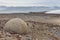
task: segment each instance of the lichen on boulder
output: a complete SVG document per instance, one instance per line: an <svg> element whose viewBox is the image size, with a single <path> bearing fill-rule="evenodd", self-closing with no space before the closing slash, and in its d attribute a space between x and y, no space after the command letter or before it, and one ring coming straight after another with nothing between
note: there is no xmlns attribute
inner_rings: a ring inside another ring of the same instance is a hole
<svg viewBox="0 0 60 40"><path fill-rule="evenodd" d="M15 33L24 34L28 33L29 28L28 27L26 23L26 21L25 23L22 19L18 18L14 18L10 20L5 24L4 30L10 32L11 33Z"/></svg>

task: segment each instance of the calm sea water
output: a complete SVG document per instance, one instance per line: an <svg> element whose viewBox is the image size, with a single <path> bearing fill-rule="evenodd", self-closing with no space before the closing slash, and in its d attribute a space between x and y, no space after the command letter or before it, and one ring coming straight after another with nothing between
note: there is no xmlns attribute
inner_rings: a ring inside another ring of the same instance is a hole
<svg viewBox="0 0 60 40"><path fill-rule="evenodd" d="M60 7L50 7L40 6L36 7L34 6L32 7L0 7L0 13L13 13L26 12L41 12L53 10L57 10L60 9Z"/></svg>

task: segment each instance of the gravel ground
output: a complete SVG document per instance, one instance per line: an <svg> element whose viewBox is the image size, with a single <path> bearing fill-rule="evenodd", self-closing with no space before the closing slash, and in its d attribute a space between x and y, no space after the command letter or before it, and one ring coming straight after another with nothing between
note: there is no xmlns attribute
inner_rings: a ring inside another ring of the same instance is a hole
<svg viewBox="0 0 60 40"><path fill-rule="evenodd" d="M6 15L6 14L5 15L0 15L0 40L60 40L60 25L58 25L58 23L56 22L56 25L55 22L56 20L59 20L60 17L41 16L41 15L36 15L34 14L34 15L25 15L25 14L19 14L19 15L18 14L15 15L15 14L14 15ZM20 34L15 34L16 33L12 34L4 30L3 28L6 22L8 22L9 20L13 18L22 18L27 23L28 27L30 27L31 30L30 33L21 35ZM55 20L55 19L57 19ZM51 20L50 19L51 19ZM53 19L54 19L54 20ZM55 20L55 21L54 21Z"/></svg>

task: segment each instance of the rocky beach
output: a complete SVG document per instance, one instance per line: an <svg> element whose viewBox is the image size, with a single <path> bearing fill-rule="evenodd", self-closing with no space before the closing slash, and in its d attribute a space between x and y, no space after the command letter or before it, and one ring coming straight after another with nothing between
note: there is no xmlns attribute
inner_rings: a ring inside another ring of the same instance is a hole
<svg viewBox="0 0 60 40"><path fill-rule="evenodd" d="M60 14L46 14L43 12L31 12L29 13L19 13L5 14L0 14L0 40L60 40ZM28 26L31 30L30 32L25 35L25 34L22 35L18 34L14 34L16 33L12 34L11 33L6 31L3 29L5 25L5 23L9 21L10 19L14 19L12 18L20 18L24 20L26 22Z"/></svg>

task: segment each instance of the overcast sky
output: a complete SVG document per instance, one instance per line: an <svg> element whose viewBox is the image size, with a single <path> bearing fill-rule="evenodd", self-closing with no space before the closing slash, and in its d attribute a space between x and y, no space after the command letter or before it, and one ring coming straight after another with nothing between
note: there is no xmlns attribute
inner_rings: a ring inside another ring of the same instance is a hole
<svg viewBox="0 0 60 40"><path fill-rule="evenodd" d="M34 6L32 5L37 6L60 6L60 0L0 0L0 6Z"/></svg>

